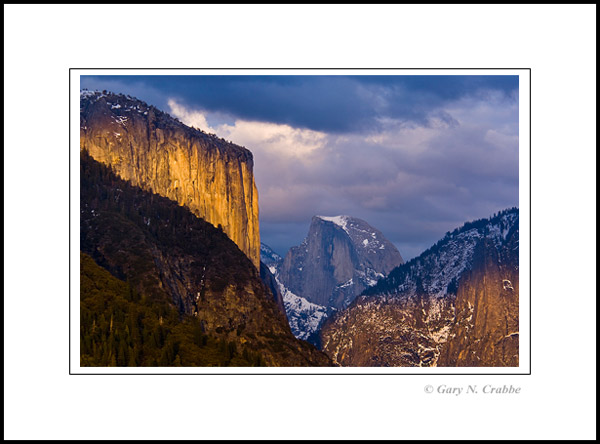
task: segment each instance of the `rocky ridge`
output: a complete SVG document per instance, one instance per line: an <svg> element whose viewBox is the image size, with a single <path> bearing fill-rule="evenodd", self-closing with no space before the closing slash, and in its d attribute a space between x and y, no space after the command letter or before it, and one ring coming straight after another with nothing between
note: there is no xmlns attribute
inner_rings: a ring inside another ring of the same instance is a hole
<svg viewBox="0 0 600 444"><path fill-rule="evenodd" d="M80 217L80 249L97 264L138 294L139 312L156 313L156 319L144 321L120 312L111 313L118 319L125 318L131 325L127 331L139 330L143 337L153 333L154 349L162 347L167 323L179 332L179 339L170 345L167 355L147 355L143 365L168 365L198 365L206 360L206 348L193 346L186 338L191 335L207 336L209 344L223 344L233 362L259 361L262 366L307 366L332 365L328 358L309 344L294 337L276 297L262 282L258 271L249 259L226 234L168 198L143 190L118 177L107 166L93 160L84 149L81 154ZM82 329L87 330L92 340L98 310L92 309ZM139 349L149 344L135 342L132 346ZM209 358L210 365L224 365ZM87 287L95 288L92 281Z"/></svg>
<svg viewBox="0 0 600 444"><path fill-rule="evenodd" d="M80 91L80 149L88 152L92 158L112 168L118 176L145 190L159 194L187 207L197 216L222 229L252 261L258 270L260 265L259 253L260 247L258 208L258 194L253 175L253 156L247 149L187 126L158 109L130 96L103 92Z"/></svg>
<svg viewBox="0 0 600 444"><path fill-rule="evenodd" d="M347 216L326 217L321 215L312 218L308 234L300 246L293 247L289 250L279 268L278 278L289 290L313 303L337 309L345 307L359 294L365 289L376 284L378 280L398 265L403 263L403 259L394 245L385 238L381 232L360 219Z"/></svg>
<svg viewBox="0 0 600 444"><path fill-rule="evenodd" d="M338 364L348 366L518 366L518 209L514 208L502 212L491 218L468 223L450 233L418 257L396 268L385 278L359 296L347 309L340 311L326 321L321 330L322 349Z"/></svg>
<svg viewBox="0 0 600 444"><path fill-rule="evenodd" d="M393 244L386 239L383 234L362 220L346 216L327 217L315 215L312 219L308 234L300 246L291 248L284 259L263 244L261 252L262 260L269 263L269 268L274 275L282 294L288 319L294 335L318 346L320 340L318 331L325 319L341 307L345 307L364 289L375 284L384 274L403 261L401 256Z"/></svg>

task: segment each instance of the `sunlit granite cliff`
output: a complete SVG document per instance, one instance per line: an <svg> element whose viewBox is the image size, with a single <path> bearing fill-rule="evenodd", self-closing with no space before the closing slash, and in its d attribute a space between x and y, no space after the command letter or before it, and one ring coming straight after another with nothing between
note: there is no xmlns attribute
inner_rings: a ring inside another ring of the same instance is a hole
<svg viewBox="0 0 600 444"><path fill-rule="evenodd" d="M135 186L159 194L188 207L195 214L223 230L250 259L258 269L260 265L260 250L258 194L253 175L253 157L251 152L244 148L185 125L167 114L132 97L117 94L82 91L80 97L80 150L86 149L92 158L112 168L115 173Z"/></svg>

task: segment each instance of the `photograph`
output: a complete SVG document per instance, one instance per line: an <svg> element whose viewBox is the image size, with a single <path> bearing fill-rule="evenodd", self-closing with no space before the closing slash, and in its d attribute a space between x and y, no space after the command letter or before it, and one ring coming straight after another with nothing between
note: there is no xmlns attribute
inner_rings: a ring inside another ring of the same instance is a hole
<svg viewBox="0 0 600 444"><path fill-rule="evenodd" d="M596 4L125 4L5 4L4 170L5 202L4 368L5 440L260 441L310 441L596 440Z"/></svg>
<svg viewBox="0 0 600 444"><path fill-rule="evenodd" d="M519 233L530 229L520 224L519 209L520 181L519 155L528 154L528 143L520 154L520 115L529 116L528 102L520 103L520 83L528 83L528 71L405 71L264 72L127 72L74 70L72 82L79 84L79 232L80 289L71 297L80 317L77 331L80 368L318 367L332 373L335 369L434 368L523 368L520 330L528 330L528 320L520 318L520 304L529 304L528 288L521 298Z"/></svg>

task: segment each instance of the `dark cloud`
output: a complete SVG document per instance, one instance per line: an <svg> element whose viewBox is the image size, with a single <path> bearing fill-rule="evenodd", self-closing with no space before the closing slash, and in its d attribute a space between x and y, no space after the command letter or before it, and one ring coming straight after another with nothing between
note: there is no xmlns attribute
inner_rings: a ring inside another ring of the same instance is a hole
<svg viewBox="0 0 600 444"><path fill-rule="evenodd" d="M169 112L182 113L168 101L174 99L189 116L199 113L209 122L219 122L213 127L219 135L249 148L254 154L256 179L259 191L261 239L283 256L291 246L299 244L307 233L312 216L345 214L361 218L380 230L396 245L406 260L416 256L451 230L470 220L488 216L507 207L518 206L519 174L518 77L514 76L429 76L172 76L92 77L82 78L82 87L111 90L136 96Z"/></svg>
<svg viewBox="0 0 600 444"><path fill-rule="evenodd" d="M117 86L124 92L129 92L164 109L167 96L175 98L184 105L232 115L248 120L256 120L287 124L297 127L336 133L357 132L382 128L382 119L400 119L426 125L430 113L461 97L482 95L491 90L510 95L518 89L518 76L454 76L450 75L400 76L168 76L82 76L82 87L106 89ZM448 113L442 118L453 119Z"/></svg>
<svg viewBox="0 0 600 444"><path fill-rule="evenodd" d="M442 119L439 126L399 126L391 124L385 129L376 133L330 136L324 143L323 148L299 160L263 150L257 145L255 151L258 187L261 192L261 221L267 234L269 224L295 222L290 237L295 239L287 247L299 243L306 234L311 217L315 214L330 215L346 214L364 219L384 233L398 248L405 258L409 259L429 247L446 233L467 221L489 216L502 209L518 205L519 178L518 121L517 105L509 98L498 96L485 100L473 97L453 103L452 112L460 117L460 122L449 124ZM287 250L283 237L273 238L279 251ZM303 228L298 223L305 221Z"/></svg>

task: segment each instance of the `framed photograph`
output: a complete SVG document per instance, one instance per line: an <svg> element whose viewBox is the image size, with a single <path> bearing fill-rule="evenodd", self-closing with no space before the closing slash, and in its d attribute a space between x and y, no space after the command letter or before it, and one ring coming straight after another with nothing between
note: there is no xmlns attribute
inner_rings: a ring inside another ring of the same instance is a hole
<svg viewBox="0 0 600 444"><path fill-rule="evenodd" d="M5 5L4 90L5 260L4 311L5 439L112 440L429 440L596 439L596 427L596 5L402 4L74 4Z"/></svg>
<svg viewBox="0 0 600 444"><path fill-rule="evenodd" d="M70 80L70 374L366 374L493 375L531 374L530 68L493 69L72 69Z"/></svg>

